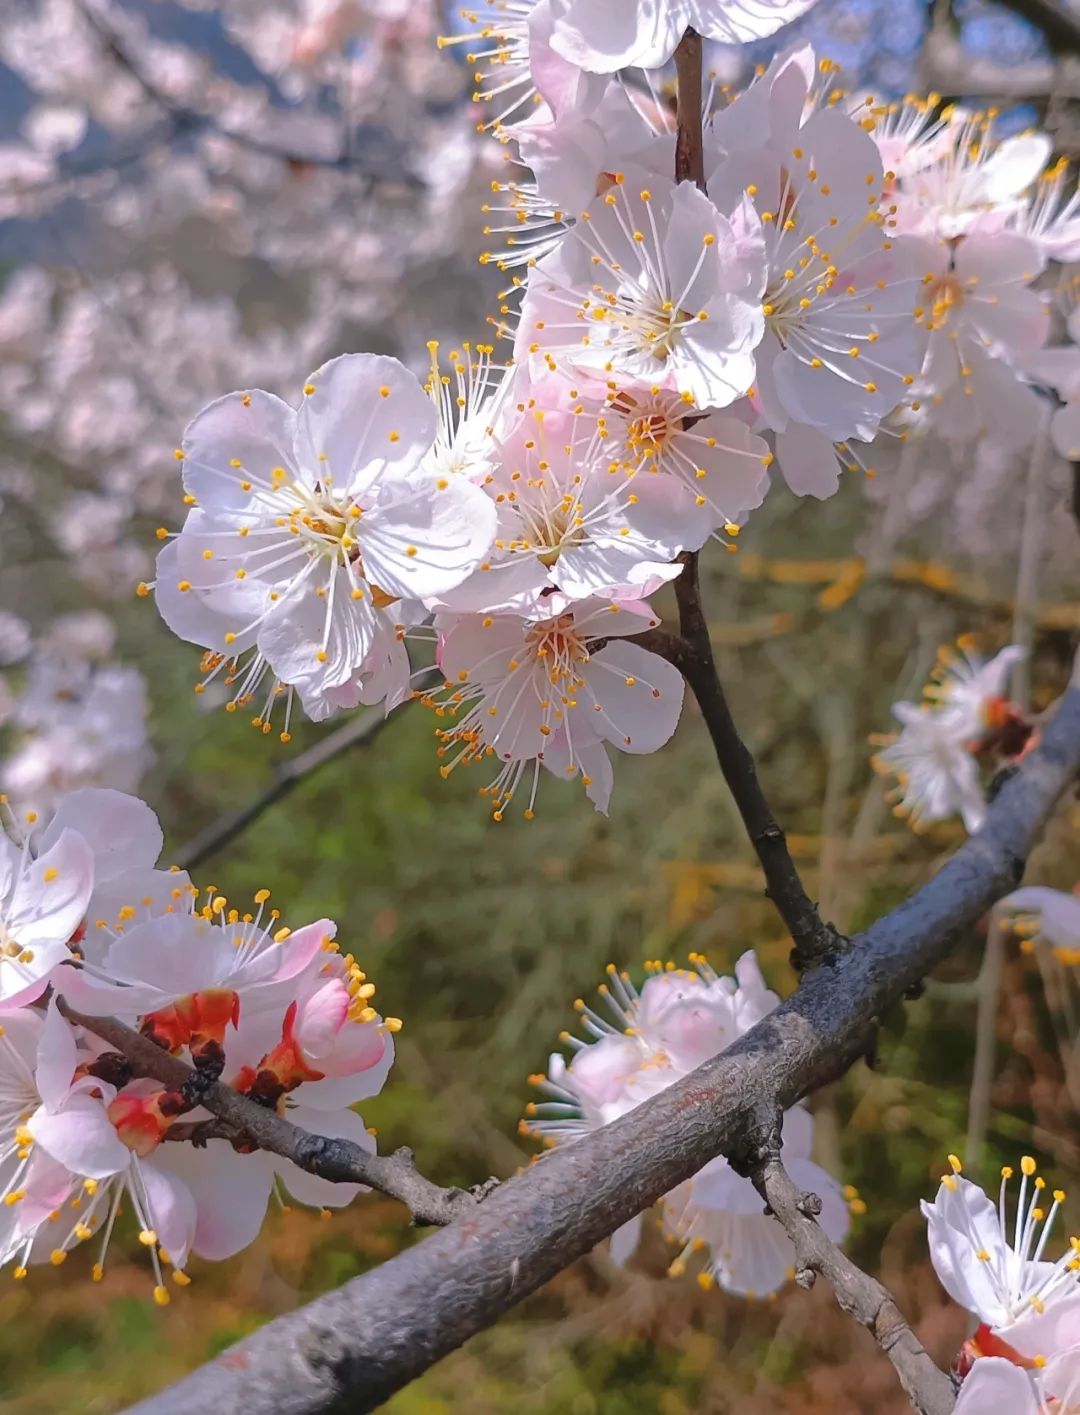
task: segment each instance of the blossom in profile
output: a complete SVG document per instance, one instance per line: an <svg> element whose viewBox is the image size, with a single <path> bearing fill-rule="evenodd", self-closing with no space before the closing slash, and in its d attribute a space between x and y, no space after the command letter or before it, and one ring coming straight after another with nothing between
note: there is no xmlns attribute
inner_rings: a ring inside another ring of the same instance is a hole
<svg viewBox="0 0 1080 1415"><path fill-rule="evenodd" d="M552 0L481 0L477 5L458 11L465 25L459 32L439 37L439 47L469 45L465 58L472 68L475 87L472 97L484 120L479 126L504 142L528 132L535 126L548 126L571 111L592 107L603 94L607 81L585 72L583 67L567 60L552 47Z"/></svg>
<svg viewBox="0 0 1080 1415"><path fill-rule="evenodd" d="M702 36L727 44L744 44L770 36L808 10L813 0L667 0L661 5L652 0L630 0L615 9L604 0L551 0L554 23L551 43L557 52L586 71L608 73L627 67L658 68L671 58L686 29L693 28Z"/></svg>
<svg viewBox="0 0 1080 1415"><path fill-rule="evenodd" d="M155 591L160 612L176 634L208 649L210 673L237 685L233 705L249 703L263 675L298 692L307 713L319 718L362 697L364 672L385 661L404 626L416 617L418 601L451 590L471 573L491 544L495 508L465 477L425 473L420 465L435 443L436 411L418 381L394 359L369 354L334 359L310 376L299 410L262 391L231 394L211 405L189 425L180 454L190 510L182 530L159 555ZM258 723L268 720L277 690L273 685ZM241 671L240 655L252 654Z"/></svg>
<svg viewBox="0 0 1080 1415"><path fill-rule="evenodd" d="M701 955L692 955L690 969L654 963L640 991L625 973L610 965L597 1010L579 999L575 1005L588 1040L566 1034L560 1039L574 1050L569 1064L561 1053L552 1054L547 1075L531 1078L546 1099L529 1105L522 1129L553 1144L566 1144L623 1116L724 1050L777 1006L780 998L768 988L752 950L737 959L733 977L718 975ZM664 1234L681 1249L669 1268L673 1277L684 1273L693 1254L706 1255L697 1279L706 1288L715 1284L736 1295L764 1296L780 1288L793 1271L794 1249L779 1224L767 1214L751 1181L737 1174L724 1157L718 1157L660 1201ZM838 1183L810 1159L814 1123L807 1109L797 1104L784 1117L782 1160L797 1184L818 1194L823 1203L819 1223L835 1242L845 1237L849 1223L847 1202ZM612 1255L619 1262L629 1257L639 1242L641 1215L612 1235Z"/></svg>
<svg viewBox="0 0 1080 1415"><path fill-rule="evenodd" d="M934 676L924 691L923 703L897 702L891 710L902 726L898 735L873 739L883 748L871 759L875 769L898 778L894 809L917 829L959 814L969 832L979 829L986 815L986 799L980 767L984 760L999 757L1008 759L1019 754L1027 743L1031 728L1005 695L1008 675L1026 651L1009 645L988 661L982 657L967 637L961 639L959 654L949 647L940 650Z"/></svg>
<svg viewBox="0 0 1080 1415"><path fill-rule="evenodd" d="M1046 134L1026 133L999 140L992 116L954 106L948 112L941 129L930 123L920 131L913 120L920 152L917 160L895 170L899 179L892 195L892 229L952 241L976 232L1002 231L1027 209L1028 193L1042 173L1053 147Z"/></svg>
<svg viewBox="0 0 1080 1415"><path fill-rule="evenodd" d="M1044 946L1060 962L1067 966L1080 965L1080 896L1042 886L1024 886L1002 899L997 907L1009 921L1014 932L1021 936L1023 952Z"/></svg>
<svg viewBox="0 0 1080 1415"><path fill-rule="evenodd" d="M83 923L93 889L94 853L84 836L74 829L59 829L35 842L31 833L39 818L33 811L21 819L0 801L0 1012L32 1003L45 991L56 969L69 958L69 941Z"/></svg>
<svg viewBox="0 0 1080 1415"><path fill-rule="evenodd" d="M969 749L961 724L924 706L901 701L893 705L893 714L901 724L901 731L871 759L876 770L897 776L898 786L894 809L916 829L959 815L969 832L979 829L985 817L986 803L975 758Z"/></svg>

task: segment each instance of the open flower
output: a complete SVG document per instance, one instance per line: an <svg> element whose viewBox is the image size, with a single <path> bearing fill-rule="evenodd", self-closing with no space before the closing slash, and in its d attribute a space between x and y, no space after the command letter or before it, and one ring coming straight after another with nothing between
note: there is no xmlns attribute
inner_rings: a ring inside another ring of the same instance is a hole
<svg viewBox="0 0 1080 1415"><path fill-rule="evenodd" d="M621 468L639 480L632 490L638 492L644 479L637 474L674 478L684 486L698 512L700 522L711 531L722 526L730 531L763 501L769 482L767 470L774 458L766 443L749 429L753 414L746 403L744 417L736 410L723 413L701 410L687 403L684 397L662 386L609 382L602 400L583 392L581 403L591 410L595 407L608 471Z"/></svg>
<svg viewBox="0 0 1080 1415"><path fill-rule="evenodd" d="M885 747L872 760L875 769L896 774L899 782L895 810L917 828L960 814L969 832L978 829L985 816L986 800L980 777L979 758L997 751L1007 757L1021 752L1031 729L1004 696L1008 674L1025 651L1010 645L987 662L964 637L960 642L962 654L943 648L931 683L924 690L924 703L897 702L891 710L903 727L898 736L875 739Z"/></svg>
<svg viewBox="0 0 1080 1415"><path fill-rule="evenodd" d="M706 1266L698 1275L703 1287L715 1282L722 1290L739 1296L764 1297L780 1289L792 1276L796 1255L791 1241L773 1217L764 1212L762 1201L750 1180L737 1174L722 1156L709 1162L691 1179L663 1198L662 1222L665 1233L683 1246L669 1269L675 1277L683 1273L691 1256L705 1246L707 1253ZM785 1113L781 1159L795 1185L820 1197L823 1206L816 1220L833 1242L842 1242L850 1224L848 1204L838 1182L810 1158L813 1129L812 1116L799 1105Z"/></svg>
<svg viewBox="0 0 1080 1415"><path fill-rule="evenodd" d="M555 51L551 44L552 19L551 0L485 0L460 14L473 27L439 39L440 47L469 43L468 63L472 66L476 88L471 97L485 115L483 126L504 141L536 125L547 125L567 112L592 106L602 94L607 82L586 73Z"/></svg>
<svg viewBox="0 0 1080 1415"><path fill-rule="evenodd" d="M112 1119L116 1088L95 1074L96 1053L80 1041L52 1003L45 1014L24 1009L5 1019L5 1029L0 1041L0 1091L6 1099L0 1110L0 1190L5 1200L0 1230L0 1254L14 1265L14 1276L25 1277L28 1263L47 1261L59 1266L73 1248L86 1241L101 1240L94 1276L100 1277L121 1201L126 1195L152 1262L155 1300L164 1305L169 1299L158 1249L165 1244L180 1283L195 1221L191 1197L123 1142Z"/></svg>
<svg viewBox="0 0 1080 1415"><path fill-rule="evenodd" d="M191 1045L194 1036L221 1046L226 1026L235 1023L242 998L298 977L333 937L336 925L324 919L293 932L283 926L271 933L261 920L270 891L260 891L255 913L242 920L221 895L214 896L198 910L189 890L186 909L147 918L115 936L98 963L64 969L56 980L57 989L81 1011L94 1015L143 1016L143 1030L171 1050Z"/></svg>
<svg viewBox="0 0 1080 1415"><path fill-rule="evenodd" d="M538 364L564 362L567 366L666 387L688 395L698 407L724 407L741 397L754 382L754 349L762 337L761 295L765 275L760 224L747 198L741 197L727 217L690 183L675 184L639 169L621 172L554 250L539 260L530 274L515 346L518 359L533 356Z"/></svg>
<svg viewBox="0 0 1080 1415"><path fill-rule="evenodd" d="M847 115L831 109L814 113L789 139L791 147L763 146L722 158L709 178L709 192L723 209L744 192L750 194L762 223L768 269L762 307L766 333L758 350L754 398L765 422L797 448L807 427L823 442L873 438L881 422L905 396L920 369L926 339L916 320L918 288L914 246L887 234L878 210L884 182L881 157L871 137ZM729 118L737 123L740 99L733 104ZM787 449L778 443L778 456L783 467Z"/></svg>
<svg viewBox="0 0 1080 1415"><path fill-rule="evenodd" d="M321 717L338 706L333 694L350 691L375 654L385 655L404 621L400 605L449 591L471 573L491 543L496 515L490 502L463 477L432 474L420 466L434 445L435 411L418 382L393 358L355 354L333 360L311 375L298 410L263 392L234 393L212 404L187 428L182 451L184 486L193 505L181 534L159 556L156 590L159 609L174 631L211 652L210 673L226 668L236 705L249 701L265 671L298 691L307 712ZM234 666L249 649L254 655L244 671Z"/></svg>
<svg viewBox="0 0 1080 1415"><path fill-rule="evenodd" d="M928 401L934 426L946 440L961 443L987 433L1006 448L1028 445L1038 424L1039 400L1018 370L1042 348L1050 329L1049 305L1043 295L1030 287L1042 270L1046 259L1035 240L1003 229L992 232L975 231L960 240L921 243L922 283L918 313L930 335L926 360L913 392L921 404Z"/></svg>
<svg viewBox="0 0 1080 1415"><path fill-rule="evenodd" d="M18 840L5 832L0 817L0 1012L30 1003L44 992L56 968L70 957L69 941L82 924L93 887L94 853L82 834L73 829L59 828L34 845L29 830L38 820L33 812L25 823L18 823L9 811L9 829L18 832Z"/></svg>
<svg viewBox="0 0 1080 1415"><path fill-rule="evenodd" d="M631 601L580 600L572 603L557 595L550 598L545 618L486 615L440 616L436 622L442 634L440 665L446 677L446 693L425 699L439 714L460 713L453 726L439 732L444 777L460 764L495 756L503 766L485 791L493 802L495 818L499 820L526 774L532 772L525 817L532 816L541 765L567 778L580 777L589 792L598 784L590 763L605 756L604 743L630 753L654 752L670 738L677 724L683 697L683 678L667 661L624 638L656 623L646 608ZM599 810L607 809L607 791L592 796Z"/></svg>
<svg viewBox="0 0 1080 1415"><path fill-rule="evenodd" d="M682 479L637 477L641 459L625 461L610 444L607 417L569 394L565 383L550 375L532 383L530 397L520 396L516 414L497 439L497 462L483 483L496 508L499 522L491 554L465 583L441 598L444 609L510 612L536 617L545 616L545 599L556 589L569 600L626 595L638 598L680 571L672 562L682 549L699 549L711 528Z"/></svg>
<svg viewBox="0 0 1080 1415"><path fill-rule="evenodd" d="M958 108L952 110L943 128L936 131L930 151L906 170L897 171L900 180L892 193L894 229L940 238L949 242L973 232L999 230L1026 210L1026 193L1036 181L1052 152L1051 140L1044 134L1025 133L998 142L992 117Z"/></svg>
<svg viewBox="0 0 1080 1415"><path fill-rule="evenodd" d="M1013 1167L1004 1167L996 1203L962 1175L960 1161L950 1155L950 1172L943 1176L935 1201L921 1204L927 1221L930 1254L936 1273L950 1296L1023 1357L1044 1359L1064 1345L1080 1341L1080 1284L1076 1254L1070 1244L1061 1258L1050 1260L1045 1254L1065 1193L1057 1189L1049 1193L1032 1157L1024 1156L1020 1163L1020 1183L1013 1222L1008 1217L1008 1187L1014 1176Z"/></svg>
<svg viewBox="0 0 1080 1415"><path fill-rule="evenodd" d="M960 814L969 833L978 829L985 817L986 799L980 783L978 765L968 746L961 723L921 706L905 702L893 704L893 713L902 726L902 731L871 759L876 770L897 775L899 787L894 809L917 829Z"/></svg>

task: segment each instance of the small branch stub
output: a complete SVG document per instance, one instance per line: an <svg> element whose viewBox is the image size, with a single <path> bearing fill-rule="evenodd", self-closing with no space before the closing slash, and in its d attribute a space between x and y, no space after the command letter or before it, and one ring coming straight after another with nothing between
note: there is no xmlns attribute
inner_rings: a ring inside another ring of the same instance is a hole
<svg viewBox="0 0 1080 1415"><path fill-rule="evenodd" d="M894 1366L913 1407L922 1415L949 1415L956 1401L952 1380L936 1366L903 1317L888 1291L875 1279L862 1271L831 1241L816 1220L823 1208L820 1196L799 1190L783 1166L775 1149L755 1165L751 1176L771 1215L782 1225L795 1249L795 1282L802 1288L811 1289L818 1274L829 1283L840 1306L869 1330Z"/></svg>

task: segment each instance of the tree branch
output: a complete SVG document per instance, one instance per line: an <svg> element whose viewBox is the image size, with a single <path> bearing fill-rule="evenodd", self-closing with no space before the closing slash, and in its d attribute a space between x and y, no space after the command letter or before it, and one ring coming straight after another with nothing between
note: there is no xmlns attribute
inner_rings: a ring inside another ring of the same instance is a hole
<svg viewBox="0 0 1080 1415"><path fill-rule="evenodd" d="M787 1174L778 1155L779 1133L775 1134L772 1152L754 1167L751 1178L773 1216L779 1221L796 1249L795 1280L801 1287L812 1287L816 1275L821 1275L832 1289L840 1307L868 1330L893 1364L906 1393L918 1415L950 1415L956 1399L951 1379L938 1368L908 1325L885 1286L853 1264L829 1238L815 1220L822 1210L819 1196L801 1191Z"/></svg>
<svg viewBox="0 0 1080 1415"><path fill-rule="evenodd" d="M772 814L759 783L753 758L739 735L716 670L706 619L701 605L697 552L682 554L683 570L674 583L682 638L674 657L665 654L682 672L696 698L713 741L718 761L763 869L769 897L775 905L794 941L792 961L799 970L827 959L843 941L835 930L823 923L804 888L788 849L784 833ZM702 45L700 36L688 28L675 51L678 90L675 181L692 181L705 191L702 118Z"/></svg>
<svg viewBox="0 0 1080 1415"><path fill-rule="evenodd" d="M1051 49L1057 54L1080 54L1080 21L1066 4L1059 4L1054 0L1000 0L1004 5L1041 31Z"/></svg>
<svg viewBox="0 0 1080 1415"><path fill-rule="evenodd" d="M830 959L846 942L839 933L820 918L817 908L807 894L787 846L785 834L774 817L760 785L753 756L741 738L718 676L700 596L697 554L684 556L684 569L674 584L682 636L677 654L671 660L683 674L700 707L722 771L762 867L766 881L766 893L776 907L793 939L792 965L801 970Z"/></svg>
<svg viewBox="0 0 1080 1415"><path fill-rule="evenodd" d="M437 1187L416 1170L411 1149L401 1148L386 1156L372 1155L350 1140L313 1135L278 1114L219 1082L200 1088L200 1104L213 1114L233 1138L246 1140L259 1148L289 1160L302 1169L334 1182L361 1183L399 1200L409 1208L416 1224L442 1226L474 1209L478 1197L461 1189ZM103 1039L130 1061L137 1075L154 1079L169 1089L178 1091L198 1077L194 1069L116 1018L83 1015L60 1000L59 1007L68 1020ZM220 1138L218 1126L205 1138ZM194 1138L182 1132L174 1138Z"/></svg>
<svg viewBox="0 0 1080 1415"><path fill-rule="evenodd" d="M466 1216L377 1268L253 1333L172 1387L135 1407L131 1415L203 1415L211 1408L239 1415L363 1415L500 1316L648 1205L687 1179L718 1154L738 1155L756 1116L782 1111L844 1073L871 1045L881 1016L943 959L990 904L1016 886L1029 851L1048 813L1080 768L1080 674L1074 680L1036 746L990 805L983 829L964 844L927 885L853 941L832 967L806 973L793 995L722 1054L621 1119L572 1144L556 1149L500 1187Z"/></svg>
<svg viewBox="0 0 1080 1415"><path fill-rule="evenodd" d="M692 29L688 28L676 49L674 58L677 76L677 126L675 164L675 182L693 181L701 190L705 191L702 114L702 37Z"/></svg>
<svg viewBox="0 0 1080 1415"><path fill-rule="evenodd" d="M350 720L304 752L278 766L269 786L245 805L212 821L174 854L173 862L181 869L193 869L237 838L268 809L288 795L307 777L355 747L368 744L380 733L388 720L382 710L373 710Z"/></svg>

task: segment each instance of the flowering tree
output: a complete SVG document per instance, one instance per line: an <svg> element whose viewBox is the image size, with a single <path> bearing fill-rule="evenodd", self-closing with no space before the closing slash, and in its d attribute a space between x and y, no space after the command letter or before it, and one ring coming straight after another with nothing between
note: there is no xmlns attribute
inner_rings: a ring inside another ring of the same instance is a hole
<svg viewBox="0 0 1080 1415"><path fill-rule="evenodd" d="M256 801L164 868L158 818L132 792L149 757L142 680L114 662L110 624L82 611L33 634L15 613L0 621L12 738L0 849L0 1263L21 1280L89 1243L101 1281L119 1216L133 1214L158 1306L188 1284L190 1259L227 1260L255 1240L274 1195L328 1210L376 1188L442 1232L258 1333L145 1405L151 1411L370 1409L605 1237L624 1263L654 1202L675 1253L669 1272L744 1298L823 1278L881 1346L917 1411L1068 1411L1080 1397L1076 1239L1059 1256L1048 1247L1064 1197L1025 1155L1013 1214L1005 1172L996 1208L953 1156L927 1217L932 1261L948 1294L980 1323L948 1376L925 1351L886 1290L839 1249L862 1199L814 1160L810 1096L873 1052L883 1011L919 988L964 930L992 910L987 957L1008 932L1065 965L1080 957L1076 900L1020 881L1028 851L1080 766L1080 684L1037 715L1026 690L1039 545L1025 519L1013 643L986 659L966 640L943 655L921 702L894 705L901 732L880 741L875 766L898 779L894 805L917 829L958 816L972 837L908 900L850 939L818 912L769 804L717 672L701 570L782 494L828 502L848 471L892 475L885 527L930 459L1028 458L1024 500L1037 497L1053 457L1080 462L1078 368L1068 264L1080 256L1080 215L1046 136L998 133L991 114L845 92L835 65L795 42L735 94L705 76L702 38L735 48L770 36L809 7L803 0L501 0L455 25L443 48L466 48L487 148L462 135L461 184L495 154L487 212L508 215L506 244L481 255L507 282L487 342L429 349L419 374L389 353L335 353L351 313L395 281L335 283L345 225L339 182L378 182L351 146L356 90L387 103L425 22L392 5L228 6L229 23L266 75L291 64L303 149L267 93L261 105L101 3L33 5L3 38L7 62L39 76L43 98L5 159L12 212L32 216L87 181L123 221L117 164L148 163L136 216L150 221L177 177L153 172L153 152L195 142L186 181L239 248L324 256L307 273L307 323L291 336L234 330L241 353L182 366L196 333L236 314L195 300L174 269L113 281L86 306L34 268L12 275L0 304L13 446L41 437L62 474L84 450L92 404L118 410L93 449L111 468L94 490L76 492L58 528L36 526L35 482L9 474L10 517L73 555L92 544L91 577L133 571L169 631L201 651L194 693L289 747L296 725L370 707L432 712L440 774L474 771L494 822L535 819L556 777L607 813L620 757L661 751L675 732L689 687L791 947L798 987L781 1003L750 949L724 977L697 953L687 968L648 962L642 986L616 964L547 1068L521 1127L552 1149L524 1174L464 1191L425 1179L406 1148L382 1156L356 1108L389 1082L401 1021L376 1009L375 986L331 920L289 924L268 888L238 902L186 872L260 813ZM36 321L59 300L71 349L59 416L34 365ZM140 340L116 338L151 289L163 298L173 365L147 369ZM311 225L280 222L266 163L304 170ZM195 388L211 397L162 463L160 418ZM90 120L134 137L125 151L71 160ZM247 370L282 388L299 351L317 366L286 398L252 385L225 392ZM438 218L439 181L372 200ZM78 38L69 64L41 79L40 51L70 21ZM150 568L140 542L172 496L184 506ZM379 718L355 718L314 751L319 762L374 732ZM124 82L105 93L85 82L101 44ZM302 112L311 73L343 112ZM307 769L298 758L273 790L279 795Z"/></svg>

